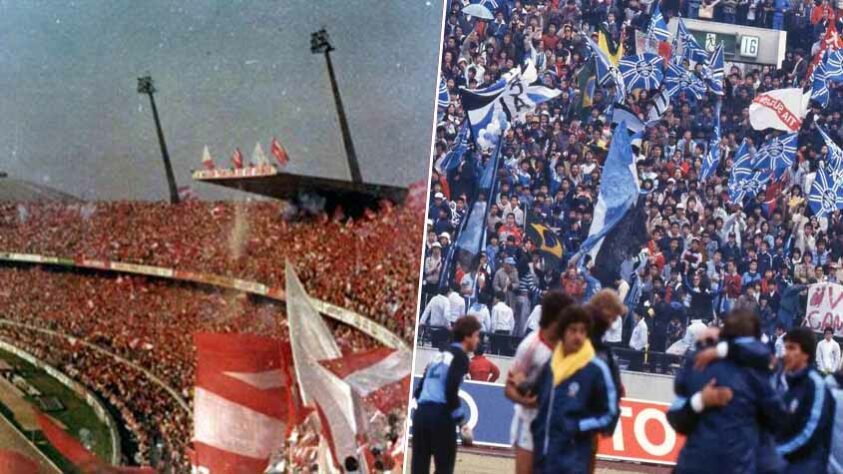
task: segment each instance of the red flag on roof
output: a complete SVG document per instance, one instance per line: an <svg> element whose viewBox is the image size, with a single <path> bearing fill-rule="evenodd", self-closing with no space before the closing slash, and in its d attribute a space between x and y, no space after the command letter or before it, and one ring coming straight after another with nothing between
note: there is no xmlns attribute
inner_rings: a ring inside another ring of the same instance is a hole
<svg viewBox="0 0 843 474"><path fill-rule="evenodd" d="M244 164L244 160L242 152L241 152L238 147L233 154L231 158L231 161L234 167L238 169L242 169Z"/></svg>
<svg viewBox="0 0 843 474"><path fill-rule="evenodd" d="M194 337L197 353L196 385L194 395L194 435L193 440L196 468L203 468L215 473L245 473L262 472L267 466L271 455L282 446L288 418L291 379L281 342L269 338L245 334L196 333Z"/></svg>
<svg viewBox="0 0 843 474"><path fill-rule="evenodd" d="M288 164L289 160L287 153L283 147L277 139L273 137L271 144L271 152L276 159L282 168Z"/></svg>
<svg viewBox="0 0 843 474"><path fill-rule="evenodd" d="M16 451L7 449L0 449L0 474L38 474L39 470L38 462Z"/></svg>

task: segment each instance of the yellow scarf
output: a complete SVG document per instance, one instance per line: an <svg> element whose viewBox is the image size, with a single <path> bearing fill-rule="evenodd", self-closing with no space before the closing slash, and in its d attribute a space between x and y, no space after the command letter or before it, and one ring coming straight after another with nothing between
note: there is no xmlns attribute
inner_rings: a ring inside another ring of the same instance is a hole
<svg viewBox="0 0 843 474"><path fill-rule="evenodd" d="M553 376L553 385L557 386L588 364L595 355L595 351L590 340L586 339L579 351L571 354L565 355L562 348L563 344L561 342L557 344L552 355L551 362L551 368Z"/></svg>

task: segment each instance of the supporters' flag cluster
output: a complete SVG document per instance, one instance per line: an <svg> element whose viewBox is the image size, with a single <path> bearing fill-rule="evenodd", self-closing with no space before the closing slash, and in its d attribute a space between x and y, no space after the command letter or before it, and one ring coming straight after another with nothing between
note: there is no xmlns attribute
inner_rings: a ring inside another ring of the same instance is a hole
<svg viewBox="0 0 843 474"><path fill-rule="evenodd" d="M274 339L246 334L196 333L194 338L197 354L196 383L194 394L194 460L196 468L204 468L212 472L262 472L272 454L284 441L291 386L288 363L283 355L282 343Z"/></svg>
<svg viewBox="0 0 843 474"><path fill-rule="evenodd" d="M270 149L272 155L274 156L279 164L283 168L288 164L289 160L288 155L286 151L281 144L276 138L272 138Z"/></svg>
<svg viewBox="0 0 843 474"><path fill-rule="evenodd" d="M719 165L720 159L720 148L719 143L721 139L721 113L722 99L718 99L715 106L714 119L715 124L714 129L714 135L709 142L708 149L703 159L701 170L700 179L704 181L713 175Z"/></svg>
<svg viewBox="0 0 843 474"><path fill-rule="evenodd" d="M215 168L214 162L210 154L208 146L206 145L203 150L202 161L203 167L208 170L211 170Z"/></svg>
<svg viewBox="0 0 843 474"><path fill-rule="evenodd" d="M694 63L706 64L708 60L708 54L704 48L702 48L693 36L688 30L682 18L679 17L677 33L674 38L673 51L673 57L672 62L679 64L684 60L688 60Z"/></svg>
<svg viewBox="0 0 843 474"><path fill-rule="evenodd" d="M234 168L241 169L244 167L244 160L243 155L239 148L236 148L233 154L232 153L231 161Z"/></svg>
<svg viewBox="0 0 843 474"><path fill-rule="evenodd" d="M749 152L746 139L744 139L736 154L730 174L728 185L729 196L732 203L741 204L747 198L752 198L760 192L770 179L771 175L770 171L757 171L754 167L754 161Z"/></svg>
<svg viewBox="0 0 843 474"><path fill-rule="evenodd" d="M781 136L774 137L760 147L756 153L753 167L757 170L769 170L773 171L776 178L780 178L784 173L788 169L793 165L796 155L798 134L794 133Z"/></svg>
<svg viewBox="0 0 843 474"><path fill-rule="evenodd" d="M557 97L561 91L534 84L539 76L531 61L507 73L495 83L483 89L473 90L461 88L462 104L466 111L474 138L480 148L485 150L494 146L509 123L522 119L539 104Z"/></svg>
<svg viewBox="0 0 843 474"><path fill-rule="evenodd" d="M804 94L801 88L790 88L786 89L779 89L759 94L755 97L749 107L750 123L755 130L763 130L770 128L787 132L795 132L799 130L802 124L802 120L807 113L810 100L810 92Z"/></svg>
<svg viewBox="0 0 843 474"><path fill-rule="evenodd" d="M586 38L595 58L596 71L598 84L602 86L612 82L615 86L615 103L623 103L626 96L625 84L621 72L612 62L609 58L593 40Z"/></svg>
<svg viewBox="0 0 843 474"><path fill-rule="evenodd" d="M614 132L602 174L597 203L594 210L594 215L587 239L582 244L579 255L587 253L594 258L599 252L605 236L620 222L623 217L635 203L639 192L639 184L629 137L625 123L621 123Z"/></svg>
<svg viewBox="0 0 843 474"><path fill-rule="evenodd" d="M707 90L706 86L700 78L693 72L678 64L669 64L664 77L664 83L667 90L667 94L671 97L676 97L684 93L686 98L696 100L702 99Z"/></svg>
<svg viewBox="0 0 843 474"><path fill-rule="evenodd" d="M653 2L653 9L651 13L650 21L648 29L648 35L649 35L660 41L669 41L671 37L668 27L663 15L660 10L659 5L659 0Z"/></svg>
<svg viewBox="0 0 843 474"><path fill-rule="evenodd" d="M620 61L618 67L623 77L625 88L629 91L636 89L650 90L660 87L663 78L662 63L662 58L656 54L648 53L640 54L623 57Z"/></svg>
<svg viewBox="0 0 843 474"><path fill-rule="evenodd" d="M723 84L725 73L723 45L723 42L720 42L712 53L710 60L704 69L705 73L705 79L711 92L720 96L724 95L724 88Z"/></svg>

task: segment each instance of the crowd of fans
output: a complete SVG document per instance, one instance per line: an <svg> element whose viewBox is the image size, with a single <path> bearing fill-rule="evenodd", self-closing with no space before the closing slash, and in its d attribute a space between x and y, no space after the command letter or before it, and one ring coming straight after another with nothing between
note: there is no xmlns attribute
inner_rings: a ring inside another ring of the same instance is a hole
<svg viewBox="0 0 843 474"><path fill-rule="evenodd" d="M217 203L187 202L177 206L156 203L104 202L79 204L43 203L0 203L0 247L4 251L138 263L241 278L275 286L284 286L284 263L287 259L295 266L309 294L372 318L408 341L412 339L417 282L421 224L417 208L384 206L380 212L361 219L291 218L281 202ZM150 371L191 403L196 358L191 336L194 331L249 332L284 339L288 338L283 305L237 292L139 276L21 266L0 267L0 317L54 331L97 345ZM48 361L96 391L118 410L136 448L127 451L131 461L142 465L152 462L181 473L188 468L184 449L192 434L192 414L184 412L169 394L145 378L144 374L78 344L9 326L0 326L0 337ZM374 339L342 323L326 320L344 354L366 351L380 346Z"/></svg>
<svg viewBox="0 0 843 474"><path fill-rule="evenodd" d="M284 285L285 260L292 262L310 295L371 318L408 341L412 341L419 263L415 257L421 244L422 222L417 212L409 206L384 206L379 213L360 219L285 219L286 204L278 202L215 203L191 201L175 207L162 203L116 201L78 204L44 204L0 203L0 247L2 251L40 254L60 257L97 259L144 264L246 279L272 286Z"/></svg>
<svg viewBox="0 0 843 474"><path fill-rule="evenodd" d="M449 322L466 313L486 321L484 331L521 337L530 330L541 292L558 287L580 300L586 300L602 286L585 261L569 262L589 233L600 186L602 164L611 143L612 119L604 114L614 95L610 85L595 88L592 105L583 108L582 77L592 53L585 38L599 39L598 31L606 32L633 54L635 33L648 29L648 5L636 2L520 1L502 2L487 25L459 13L460 2L452 2L444 31L441 71L450 102L439 106L424 267L424 306L430 307L428 318L444 311ZM799 132L797 159L784 176L754 198L738 204L729 201L727 182L735 155L744 138L753 157L760 145L781 132L755 130L750 125L748 107L757 94L779 88L808 86L809 49L827 29L834 12L826 3L792 2L787 7L786 24L810 19L803 30L789 28L787 54L781 66L726 63L721 115L720 163L711 179L699 180L702 160L714 135L716 94L708 92L700 99L680 92L655 125L647 128L641 143L633 148L644 201L648 242L631 254L641 251L640 296L631 309L643 318L649 351L664 351L683 336L691 320L714 321L736 308L750 309L761 317L766 335L773 337L778 324L786 330L802 323L808 285L817 282L843 282L843 220L839 211L818 219L807 206L808 181L828 152L813 119L840 143L843 86L830 82L830 104L822 109L814 102ZM489 199L485 249L470 265L445 268L446 256L458 238L461 225L478 194L480 173L494 150L481 151L469 139L469 150L457 168L445 166L466 116L458 88L482 89L528 58L533 62L544 85L562 91L558 97L540 105L504 132L497 186ZM550 227L565 252L556 266L531 243L524 222L530 219ZM647 120L655 91L629 91L625 105L643 120ZM637 323L630 315L616 341L628 347ZM746 19L747 2L704 2L717 5L714 20L736 4ZM629 278L603 283L626 295L632 283ZM666 19L681 9L670 1L660 4ZM695 4L683 2L683 16ZM429 318L422 324L437 325Z"/></svg>

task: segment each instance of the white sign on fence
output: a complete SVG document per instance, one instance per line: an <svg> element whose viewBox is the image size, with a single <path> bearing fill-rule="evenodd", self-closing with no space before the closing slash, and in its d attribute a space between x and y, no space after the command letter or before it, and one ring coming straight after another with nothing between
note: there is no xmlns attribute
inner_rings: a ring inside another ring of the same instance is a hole
<svg viewBox="0 0 843 474"><path fill-rule="evenodd" d="M814 331L821 332L827 327L832 327L834 331L834 336L843 337L843 285L828 283L820 283L809 286L808 299L804 324L809 327Z"/></svg>

